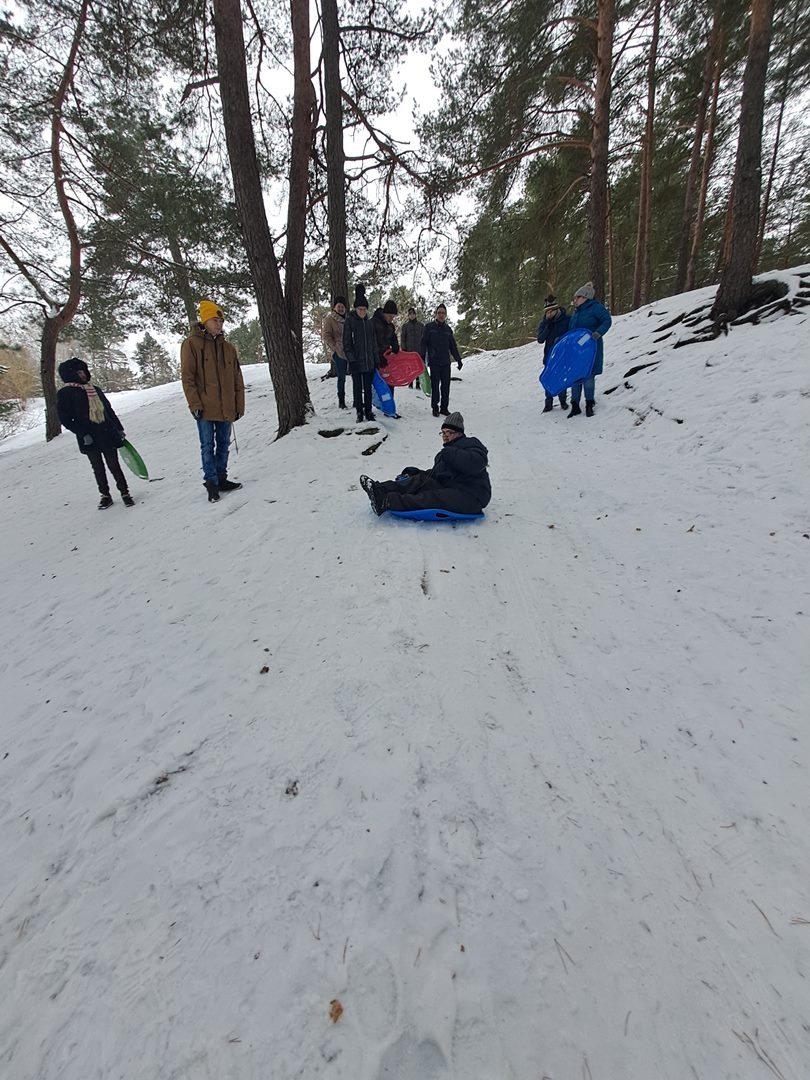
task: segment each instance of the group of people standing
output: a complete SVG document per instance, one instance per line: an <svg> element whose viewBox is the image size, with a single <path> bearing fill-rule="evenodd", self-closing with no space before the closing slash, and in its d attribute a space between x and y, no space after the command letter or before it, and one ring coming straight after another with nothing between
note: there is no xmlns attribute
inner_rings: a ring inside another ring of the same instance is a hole
<svg viewBox="0 0 810 1080"><path fill-rule="evenodd" d="M447 323L447 310L443 302L437 306L433 319L425 325L418 320L416 310L409 307L407 320L401 326L401 345L394 322L398 309L396 302L390 298L370 316L364 283L357 283L352 310L347 313L346 297L338 296L323 321L321 335L336 370L338 406L347 409L345 388L347 374L352 376L353 404L358 422L373 419L372 404L372 385L375 369L387 367L387 353L418 352L431 373L431 403L434 416L448 416L452 360L461 370L463 363L452 329Z"/></svg>
<svg viewBox="0 0 810 1080"><path fill-rule="evenodd" d="M572 303L573 310L569 315L552 294L545 298L544 313L537 330L537 342L544 345L543 362L544 368L554 346L561 337L571 330L587 329L596 343L596 351L590 375L586 378L575 381L571 387L571 408L568 418L582 414L580 403L584 391L587 418L593 416L595 407L595 377L603 372L603 336L610 328L612 321L610 313L595 297L595 288L590 281L575 291ZM546 394L543 412L553 411L553 396ZM559 393L559 405L564 409L568 407L567 390Z"/></svg>

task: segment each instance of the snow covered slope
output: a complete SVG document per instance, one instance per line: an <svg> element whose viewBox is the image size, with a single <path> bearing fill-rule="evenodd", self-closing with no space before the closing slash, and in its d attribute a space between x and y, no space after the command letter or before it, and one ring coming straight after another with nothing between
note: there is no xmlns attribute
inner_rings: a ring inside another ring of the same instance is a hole
<svg viewBox="0 0 810 1080"><path fill-rule="evenodd" d="M209 506L201 485L196 433L177 385L115 399L130 436L159 482L133 485L137 506L98 512L91 473L70 435L45 445L23 436L2 446L3 592L0 752L0 1075L7 1080L685 1080L806 1080L810 1073L810 831L808 636L810 321L805 307L701 344L670 348L687 329L662 327L711 298L705 290L615 319L593 419L542 413L537 344L467 362L450 400L489 449L494 497L482 524L424 525L373 517L357 476L391 477L408 464L427 466L440 445L437 422L420 392L397 390L401 419L354 427L334 404L334 384L311 372L315 419L274 443L275 407L266 371L246 368L251 390L230 472L246 486ZM794 296L810 268L784 275Z"/></svg>

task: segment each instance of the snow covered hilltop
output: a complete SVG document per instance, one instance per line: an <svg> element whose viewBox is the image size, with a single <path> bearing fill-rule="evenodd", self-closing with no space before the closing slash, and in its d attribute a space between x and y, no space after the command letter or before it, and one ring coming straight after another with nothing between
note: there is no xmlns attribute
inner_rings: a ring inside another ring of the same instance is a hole
<svg viewBox="0 0 810 1080"><path fill-rule="evenodd" d="M115 397L115 407L158 482L133 488L137 507L96 512L92 476L69 438L34 444L26 434L3 444L4 597L0 771L0 1074L9 1080L294 1080L573 1080L743 1080L810 1076L807 1008L810 953L808 726L809 412L807 266L784 274L790 305L714 339L675 349L711 290L661 301L613 322L593 419L542 413L539 345L471 359L453 388L453 404L489 449L494 497L483 524L457 528L375 519L356 479L428 464L439 445L438 424L418 391L396 391L403 420L382 420L322 439L346 421L313 368L314 421L276 443L269 377L254 367L231 471L246 487L208 507L200 485L197 438L178 385Z"/></svg>

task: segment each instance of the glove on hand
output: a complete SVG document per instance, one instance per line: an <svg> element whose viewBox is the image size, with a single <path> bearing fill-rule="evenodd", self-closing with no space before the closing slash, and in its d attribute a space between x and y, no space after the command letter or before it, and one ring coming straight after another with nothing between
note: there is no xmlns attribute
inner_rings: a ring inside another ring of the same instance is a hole
<svg viewBox="0 0 810 1080"><path fill-rule="evenodd" d="M93 445L93 438L91 434L87 434L83 436L82 442L84 446L88 447Z"/></svg>
<svg viewBox="0 0 810 1080"><path fill-rule="evenodd" d="M195 420L201 420L203 417L203 409L192 410L192 415Z"/></svg>
<svg viewBox="0 0 810 1080"><path fill-rule="evenodd" d="M602 336L601 333L597 331L593 331L591 336L593 340L597 340Z"/></svg>

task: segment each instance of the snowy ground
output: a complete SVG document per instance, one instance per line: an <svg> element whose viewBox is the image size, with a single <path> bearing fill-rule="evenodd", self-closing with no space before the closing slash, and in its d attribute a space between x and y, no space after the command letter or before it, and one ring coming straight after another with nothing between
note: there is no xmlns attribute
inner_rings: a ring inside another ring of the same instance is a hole
<svg viewBox="0 0 810 1080"><path fill-rule="evenodd" d="M130 436L159 482L132 484L138 506L97 512L91 472L70 435L46 445L25 435L3 444L3 614L0 665L5 706L0 729L0 1075L6 1080L628 1080L807 1080L810 1072L810 839L808 634L810 319L801 311L699 346L652 344L663 324L711 295L705 290L615 320L593 419L541 414L538 345L471 360L452 386L451 404L489 448L494 499L481 525L422 525L374 517L356 479L429 464L441 441L426 398L407 389L396 392L403 417L320 437L348 420L334 405L334 382L311 381L316 419L274 444L275 408L266 371L249 367L250 395L230 473L246 487L208 506L201 487L196 434L177 385L115 399ZM623 379L655 350L660 364Z"/></svg>

